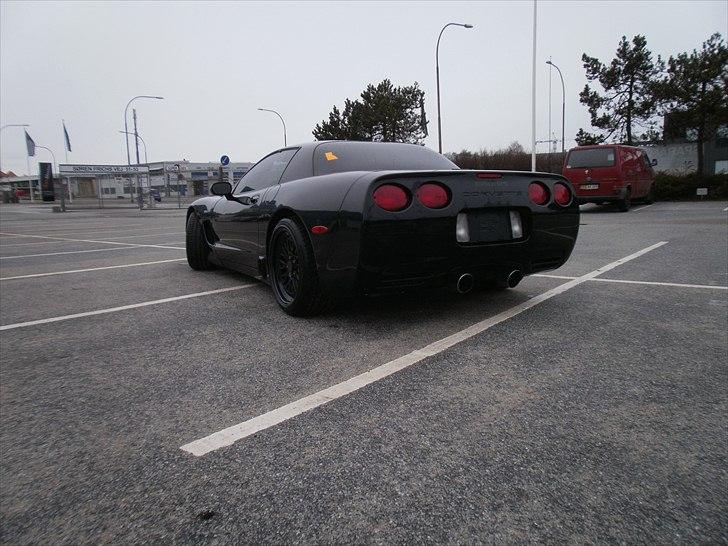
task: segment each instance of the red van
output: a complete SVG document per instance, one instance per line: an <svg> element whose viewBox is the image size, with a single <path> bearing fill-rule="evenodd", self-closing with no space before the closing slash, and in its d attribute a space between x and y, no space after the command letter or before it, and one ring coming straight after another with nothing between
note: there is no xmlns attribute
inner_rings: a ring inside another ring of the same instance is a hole
<svg viewBox="0 0 728 546"><path fill-rule="evenodd" d="M632 201L636 199L653 202L654 173L652 167L656 162L651 162L644 151L635 147L622 145L594 145L592 146L582 146L571 149L566 156L562 174L572 183L579 203L615 203L620 211L628 211Z"/></svg>

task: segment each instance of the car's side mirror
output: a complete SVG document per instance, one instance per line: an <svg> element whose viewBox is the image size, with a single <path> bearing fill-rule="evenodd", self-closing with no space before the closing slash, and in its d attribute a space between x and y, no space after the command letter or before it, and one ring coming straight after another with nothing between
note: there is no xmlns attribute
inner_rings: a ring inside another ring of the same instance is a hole
<svg viewBox="0 0 728 546"><path fill-rule="evenodd" d="M210 191L213 195L222 196L232 195L232 187L230 183L225 181L219 181L212 184Z"/></svg>
<svg viewBox="0 0 728 546"><path fill-rule="evenodd" d="M653 158L650 163L650 165L654 167L654 165L655 167L658 163L657 159Z"/></svg>

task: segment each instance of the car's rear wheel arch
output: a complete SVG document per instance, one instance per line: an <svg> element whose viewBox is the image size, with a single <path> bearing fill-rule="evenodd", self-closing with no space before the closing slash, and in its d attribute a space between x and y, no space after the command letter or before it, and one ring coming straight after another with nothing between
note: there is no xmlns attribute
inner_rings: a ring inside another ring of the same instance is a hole
<svg viewBox="0 0 728 546"><path fill-rule="evenodd" d="M302 231L312 245L312 242L309 234L302 219L292 209L284 208L275 212L268 224L266 236L266 257L270 257L269 248L272 233L275 227L282 219L287 218L291 219L300 226Z"/></svg>

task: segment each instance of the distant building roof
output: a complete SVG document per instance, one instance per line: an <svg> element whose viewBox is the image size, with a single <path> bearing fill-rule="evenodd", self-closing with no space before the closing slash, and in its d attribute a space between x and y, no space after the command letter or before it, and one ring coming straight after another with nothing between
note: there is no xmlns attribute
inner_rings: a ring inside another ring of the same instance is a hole
<svg viewBox="0 0 728 546"><path fill-rule="evenodd" d="M0 172L0 178L12 177L16 177L17 175L12 171L5 172L1 171Z"/></svg>

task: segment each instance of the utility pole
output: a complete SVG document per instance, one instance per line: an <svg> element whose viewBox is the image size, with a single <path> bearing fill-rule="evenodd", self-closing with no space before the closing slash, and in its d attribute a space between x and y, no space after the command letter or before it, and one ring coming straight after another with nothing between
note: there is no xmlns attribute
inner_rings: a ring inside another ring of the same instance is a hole
<svg viewBox="0 0 728 546"><path fill-rule="evenodd" d="M138 166L140 162L139 155L137 123L137 117L135 107L133 111L134 136L135 140L136 158L136 162ZM143 209L143 198L141 189L139 183L139 176L137 172L136 177L136 184L137 194L139 205L140 210Z"/></svg>

